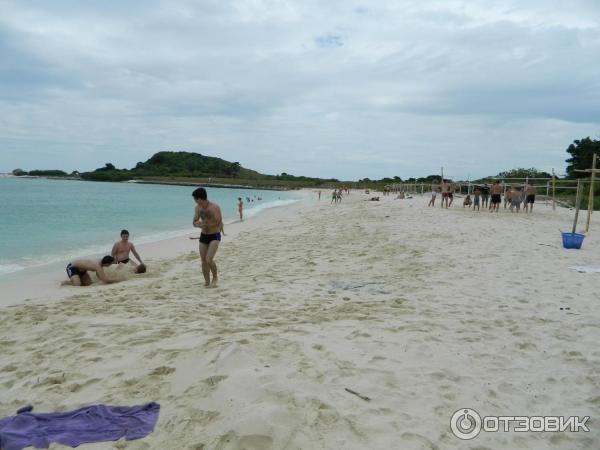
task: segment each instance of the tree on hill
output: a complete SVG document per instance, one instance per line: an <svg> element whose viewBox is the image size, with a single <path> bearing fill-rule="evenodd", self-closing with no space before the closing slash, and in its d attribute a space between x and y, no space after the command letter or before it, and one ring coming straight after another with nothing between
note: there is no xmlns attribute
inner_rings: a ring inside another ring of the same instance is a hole
<svg viewBox="0 0 600 450"><path fill-rule="evenodd" d="M584 170L592 167L593 154L600 154L600 140L593 140L589 137L580 140L576 140L565 150L572 156L565 161L568 163L566 170L568 178L580 178L590 176L587 174L575 172L575 170Z"/></svg>
<svg viewBox="0 0 600 450"><path fill-rule="evenodd" d="M528 169L524 168L517 168L502 172L498 173L497 178L551 178L552 176L550 173L538 170L533 167Z"/></svg>

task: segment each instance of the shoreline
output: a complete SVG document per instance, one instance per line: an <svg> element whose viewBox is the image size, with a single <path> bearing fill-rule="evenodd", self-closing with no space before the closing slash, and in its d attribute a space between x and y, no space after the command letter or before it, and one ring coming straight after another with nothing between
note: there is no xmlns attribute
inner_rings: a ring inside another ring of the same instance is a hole
<svg viewBox="0 0 600 450"><path fill-rule="evenodd" d="M61 286L62 281L68 281L65 274L65 267L68 262L66 258L64 261L47 263L39 266L27 267L18 271L0 275L0 287L5 294L0 301L0 309L20 304L24 302L53 301L59 300L79 292L66 292L71 286ZM151 267L162 264L191 251L197 252L197 241L187 238L192 233L188 230L177 236L139 244L134 243L145 263ZM275 206L260 210L258 213L245 217L243 223L236 219L232 219L224 224L226 234L223 241L228 242L234 239L242 231L252 231L271 220L277 220L297 210L310 205L311 199L310 192L306 190L304 197L289 204ZM89 254L74 259L94 258L101 254ZM92 287L102 286L102 283L95 282Z"/></svg>
<svg viewBox="0 0 600 450"><path fill-rule="evenodd" d="M249 185L227 184L208 182L167 181L157 180L134 179L121 181L103 180L90 180L79 177L72 177L68 176L64 177L52 176L20 175L18 176L10 174L2 174L2 178L25 179L37 179L56 180L110 183L123 183L142 184L163 185L186 186L207 187L229 189L236 189L278 191L295 191L305 189L314 189L311 187L286 187Z"/></svg>

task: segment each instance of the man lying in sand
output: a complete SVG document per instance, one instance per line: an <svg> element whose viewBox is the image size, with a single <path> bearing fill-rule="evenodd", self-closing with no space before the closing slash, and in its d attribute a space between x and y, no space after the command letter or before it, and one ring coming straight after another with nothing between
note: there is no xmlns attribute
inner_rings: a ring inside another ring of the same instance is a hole
<svg viewBox="0 0 600 450"><path fill-rule="evenodd" d="M91 278L88 272L95 272L98 278L105 283L114 283L124 281L124 278L110 278L105 274L104 269L115 263L115 259L111 256L106 255L100 261L82 260L76 260L68 264L66 268L67 274L73 286L88 286L92 284Z"/></svg>
<svg viewBox="0 0 600 450"><path fill-rule="evenodd" d="M223 222L220 207L216 204L208 201L207 196L207 191L203 188L197 188L192 194L194 200L197 204L193 220L193 226L202 229L199 242L199 250L202 266L202 270L205 281L205 287L216 287L218 280L217 267L214 259L221 240L221 233L223 230ZM211 272L213 276L212 283L210 277Z"/></svg>
<svg viewBox="0 0 600 450"><path fill-rule="evenodd" d="M121 240L115 243L113 247L111 252L111 256L115 259L118 264L126 264L130 262L134 268L137 266L137 263L130 259L130 251L137 259L139 264L143 264L142 260L137 252L133 243L129 242L129 231L124 229L120 232Z"/></svg>

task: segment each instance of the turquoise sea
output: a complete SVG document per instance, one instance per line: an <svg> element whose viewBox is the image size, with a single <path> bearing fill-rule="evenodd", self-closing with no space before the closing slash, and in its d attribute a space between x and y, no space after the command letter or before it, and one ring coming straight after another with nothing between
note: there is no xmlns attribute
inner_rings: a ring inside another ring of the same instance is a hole
<svg viewBox="0 0 600 450"><path fill-rule="evenodd" d="M0 177L0 278L25 269L63 261L67 262L76 257L106 253L118 239L121 229L129 229L131 241L137 244L151 242L182 235L199 233L191 225L195 204L191 195L195 187L125 183L105 183L67 180L29 179L9 177ZM297 202L303 197L300 192L217 188L207 188L209 200L216 202L221 208L226 224L238 220L237 197L243 197L245 205L245 217L250 217L265 209Z"/></svg>

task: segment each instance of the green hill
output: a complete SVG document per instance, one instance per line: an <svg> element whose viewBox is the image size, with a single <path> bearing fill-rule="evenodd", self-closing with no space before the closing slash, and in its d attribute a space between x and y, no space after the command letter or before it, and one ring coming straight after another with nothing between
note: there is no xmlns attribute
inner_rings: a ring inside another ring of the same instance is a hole
<svg viewBox="0 0 600 450"><path fill-rule="evenodd" d="M188 183L204 183L246 185L259 187L294 188L309 186L316 186L326 183L337 183L337 179L325 179L306 177L298 177L284 173L280 175L267 175L242 167L239 162L230 162L217 157L205 156L197 153L161 151L155 154L145 162L138 162L133 169L119 169L109 162L103 167L90 172L80 173L81 179L97 181L116 181L139 180L161 182Z"/></svg>
<svg viewBox="0 0 600 450"><path fill-rule="evenodd" d="M138 178L154 177L185 178L218 177L231 178L261 176L258 172L242 168L239 162L230 162L222 159L189 152L175 152L163 151L155 154L145 162L140 162L132 169L117 169L113 164L108 163L103 167L90 172L85 172L81 174L82 179L101 181L120 181Z"/></svg>

